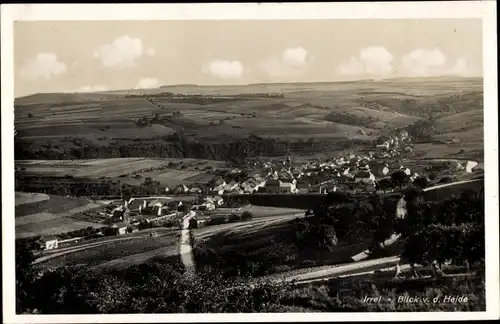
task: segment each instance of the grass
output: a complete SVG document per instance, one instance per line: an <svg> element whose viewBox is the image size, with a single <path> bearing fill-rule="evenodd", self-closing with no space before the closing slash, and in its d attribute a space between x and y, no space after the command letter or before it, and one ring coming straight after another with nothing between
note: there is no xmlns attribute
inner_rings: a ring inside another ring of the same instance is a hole
<svg viewBox="0 0 500 324"><path fill-rule="evenodd" d="M259 228L258 232L251 228L245 228L237 232L227 231L213 235L206 240L196 241L198 231L194 230L195 243L193 247L196 264L200 270L206 267L214 267L229 276L237 275L239 270L241 275L261 276L306 267L335 264L346 262L354 255L366 249L369 243L360 241L356 244L350 245L340 245L332 251L322 250L314 248L301 248L294 242L295 232L294 221L275 223L269 226Z"/></svg>
<svg viewBox="0 0 500 324"><path fill-rule="evenodd" d="M154 257L163 255L167 257L178 252L178 241L179 233L175 232L171 232L155 237L144 236L115 242L105 242L98 246L67 254L49 260L40 264L43 267L54 267L64 265L69 265L84 264L94 266L102 264L119 259L114 266L118 265L121 266L145 261Z"/></svg>
<svg viewBox="0 0 500 324"><path fill-rule="evenodd" d="M125 139L145 139L169 134L178 129L185 129L195 138L216 140L219 135L246 136L252 133L267 136L300 135L304 138L313 133L327 137L332 135L347 138L357 135L360 125L327 122L326 116L346 112L357 117L369 117L373 119L370 132L378 133L375 129L385 125L393 127L402 127L418 119L412 110L401 109L401 100L412 97L421 106L435 105L439 100L454 103L447 98L459 91L467 94L461 97L477 109L475 100L480 97L481 79L442 79L432 82L427 79L402 79L397 80L373 82L359 81L353 82L306 84L270 84L263 88L257 85L223 87L197 86L182 86L169 89L151 89L147 92L152 94L169 91L186 94L219 95L231 95L258 92L283 93L286 98L238 98L234 100L205 105L169 102L166 98L156 97L152 105L146 98L126 98L123 91L81 94L39 94L15 99L16 129L20 137L28 137L32 139L56 139L62 136L85 137L96 143L108 143L112 138ZM182 116L166 121L161 125L142 127L134 126L137 119L158 114L164 118L177 111L182 111ZM360 107L360 97L365 102L378 102L378 108ZM468 111L464 116L458 115L452 118L466 124L470 117ZM450 120L442 120L444 124L458 124ZM134 94L134 90L129 90L128 94ZM29 112L34 117L27 117Z"/></svg>
<svg viewBox="0 0 500 324"><path fill-rule="evenodd" d="M204 212L205 215L215 216L230 215L231 213L235 213L240 214L246 211L251 212L254 219L257 218L286 215L295 214L303 214L304 210L299 209L285 208L278 207L256 206L251 205L238 208L219 208L213 211Z"/></svg>
<svg viewBox="0 0 500 324"><path fill-rule="evenodd" d="M71 217L87 211L99 209L102 205L97 203L93 203L86 199L71 198L53 195L45 195L50 199L46 200L30 202L23 204L18 204L15 208L15 216L16 238L24 238L36 236L57 234L76 230L88 227L94 227L98 225L96 222L88 221L88 219L82 220ZM24 195L24 193L19 193L19 195Z"/></svg>
<svg viewBox="0 0 500 324"><path fill-rule="evenodd" d="M15 204L16 206L21 205L33 203L42 202L50 199L48 195L37 193L36 193L15 192Z"/></svg>
<svg viewBox="0 0 500 324"><path fill-rule="evenodd" d="M383 279L378 278L374 275L362 276L364 277L335 279L323 283L311 284L307 286L294 289L285 300L283 304L305 307L324 312L408 312L441 311L485 311L485 295L484 276L460 277L437 279L418 279L396 280L391 278ZM460 301L449 302L444 296L462 297ZM381 297L376 301L367 301L364 297ZM408 298L419 298L414 302L409 302Z"/></svg>
<svg viewBox="0 0 500 324"><path fill-rule="evenodd" d="M208 182L213 176L207 173L209 169L223 167L224 163L219 161L196 159L180 159L168 158L164 159L150 158L111 158L109 159L75 160L20 160L16 161L16 168L23 169L23 174L29 175L62 177L69 176L76 178L99 179L104 177L109 178L118 178L123 183L127 183L133 185L139 185L144 182L145 178L150 177L160 182L162 187L168 186L172 188L180 184L184 184L188 185L198 182Z"/></svg>
<svg viewBox="0 0 500 324"><path fill-rule="evenodd" d="M65 197L53 195L47 195L49 199L41 201L29 202L22 204L16 205L15 216L20 217L44 212L49 213L56 214L71 211L72 209L84 206L91 204L91 202L86 199Z"/></svg>

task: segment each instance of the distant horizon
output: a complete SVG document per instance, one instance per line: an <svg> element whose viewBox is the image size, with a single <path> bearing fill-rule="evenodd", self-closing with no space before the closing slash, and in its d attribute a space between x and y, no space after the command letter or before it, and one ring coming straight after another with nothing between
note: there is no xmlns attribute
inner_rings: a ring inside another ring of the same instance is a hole
<svg viewBox="0 0 500 324"><path fill-rule="evenodd" d="M14 28L14 96L21 97L31 93L101 92L113 89L150 89L165 85L190 84L216 86L292 83L340 82L369 79L383 79L399 77L425 77L446 75L461 76L480 76L483 72L482 20L475 18L457 18L453 19L307 19L298 21L286 20L183 20L69 21L15 21Z"/></svg>
<svg viewBox="0 0 500 324"><path fill-rule="evenodd" d="M305 85L312 84L322 84L345 83L368 82L379 82L409 79L415 79L413 80L422 79L483 79L483 76L466 76L444 75L439 76L431 76L397 77L393 77L381 79L363 79L335 81L321 81L299 82L272 82L260 83L238 84L171 84L159 85L155 88L135 89L131 88L129 89L125 88L119 89L109 89L101 91L81 92L38 92L15 97L13 99L19 99L40 94L86 94L99 93L122 92L126 91L141 92L141 90L149 91L157 89L179 87L215 87L235 87L275 85L296 85L301 84Z"/></svg>

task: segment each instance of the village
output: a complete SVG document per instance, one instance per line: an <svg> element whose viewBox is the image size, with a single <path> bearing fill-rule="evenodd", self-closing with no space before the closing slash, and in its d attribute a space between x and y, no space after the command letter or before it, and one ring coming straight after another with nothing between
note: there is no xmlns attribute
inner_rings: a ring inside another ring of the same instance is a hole
<svg viewBox="0 0 500 324"><path fill-rule="evenodd" d="M234 168L216 173L207 183L181 184L171 189L165 186L164 192L156 197L129 197L107 202L105 209L97 213L91 211L84 213L103 225L100 229L94 228L86 236L67 234L68 238L42 236L37 242L39 250L52 249L77 243L84 239L113 235L122 235L157 226L183 229L183 218L195 211L189 227L206 226L252 219L252 213L242 211L241 205L237 205L225 198L232 196L279 194L327 194L331 192L343 192L352 194L373 193L381 194L401 190L406 186L417 184L421 186L431 183L441 183L452 174L471 174L478 163L474 161L464 161L451 163L447 160L440 164L426 165L412 161L411 156L413 146L412 141L405 129L378 144L357 154L352 153L342 154L334 158L303 163L294 162L290 156L279 159L259 160L249 160L247 168Z"/></svg>

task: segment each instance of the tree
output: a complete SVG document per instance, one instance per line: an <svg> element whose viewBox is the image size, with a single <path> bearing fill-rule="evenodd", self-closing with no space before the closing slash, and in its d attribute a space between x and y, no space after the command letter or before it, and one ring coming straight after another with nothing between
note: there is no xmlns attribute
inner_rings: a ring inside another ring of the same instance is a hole
<svg viewBox="0 0 500 324"><path fill-rule="evenodd" d="M33 302L31 292L35 278L35 273L33 267L34 256L28 243L16 240L15 253L15 262L16 270L15 274L16 288L16 313L22 313L28 311L31 307L31 303Z"/></svg>
<svg viewBox="0 0 500 324"><path fill-rule="evenodd" d="M249 211L244 211L241 216L241 220L244 221L248 221L253 219L253 213Z"/></svg>
<svg viewBox="0 0 500 324"><path fill-rule="evenodd" d="M414 185L422 189L425 189L427 187L428 183L428 181L426 177L418 176L413 182Z"/></svg>
<svg viewBox="0 0 500 324"><path fill-rule="evenodd" d="M198 222L196 218L191 218L189 221L189 229L194 229L198 228Z"/></svg>
<svg viewBox="0 0 500 324"><path fill-rule="evenodd" d="M402 171L397 171L391 174L391 179L393 183L397 186L402 187L408 182L408 176Z"/></svg>

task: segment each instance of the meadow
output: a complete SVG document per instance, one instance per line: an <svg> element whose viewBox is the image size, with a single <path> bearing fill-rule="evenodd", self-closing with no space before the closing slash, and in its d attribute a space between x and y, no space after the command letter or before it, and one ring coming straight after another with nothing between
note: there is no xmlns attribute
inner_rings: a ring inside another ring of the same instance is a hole
<svg viewBox="0 0 500 324"><path fill-rule="evenodd" d="M342 149L342 140L370 142L389 129L401 128L428 117L429 112L434 115L438 135L441 140L456 138L467 142L482 143L483 111L481 78L416 78L379 81L365 81L301 84L274 84L218 87L206 86L190 86L164 87L138 92L134 90L81 94L37 94L15 100L16 119L15 124L20 147L16 159L25 159L35 153L66 159L88 157L189 157L204 158L221 157L221 152L210 152L214 143L230 143L255 135L265 138L293 141L314 139L330 143L327 149ZM171 97L161 94L167 92L180 93L187 102L173 102ZM275 97L247 96L252 93L281 94ZM171 137L181 132L185 142L176 143ZM199 101L200 96L204 98L227 97L223 100ZM313 151L322 152L326 148L316 147ZM137 147L139 140L142 148Z"/></svg>
<svg viewBox="0 0 500 324"><path fill-rule="evenodd" d="M102 244L82 249L78 249L74 251L48 260L37 266L45 268L83 264L90 266L98 266L104 268L118 268L143 263L153 258L157 259L173 257L178 255L178 244L179 232L164 232L155 237L147 236L133 236L129 239L125 240L113 240L103 241Z"/></svg>
<svg viewBox="0 0 500 324"><path fill-rule="evenodd" d="M24 196L23 203L16 202L15 213L15 230L16 238L25 238L44 235L53 235L72 231L84 228L91 227L101 226L99 223L86 221L78 219L77 215L81 213L91 211L96 212L104 208L103 204L92 202L86 199L73 198L51 195L44 195L49 198L45 200L39 200L38 196L32 196L34 200L28 201L26 193L17 193L16 196Z"/></svg>

